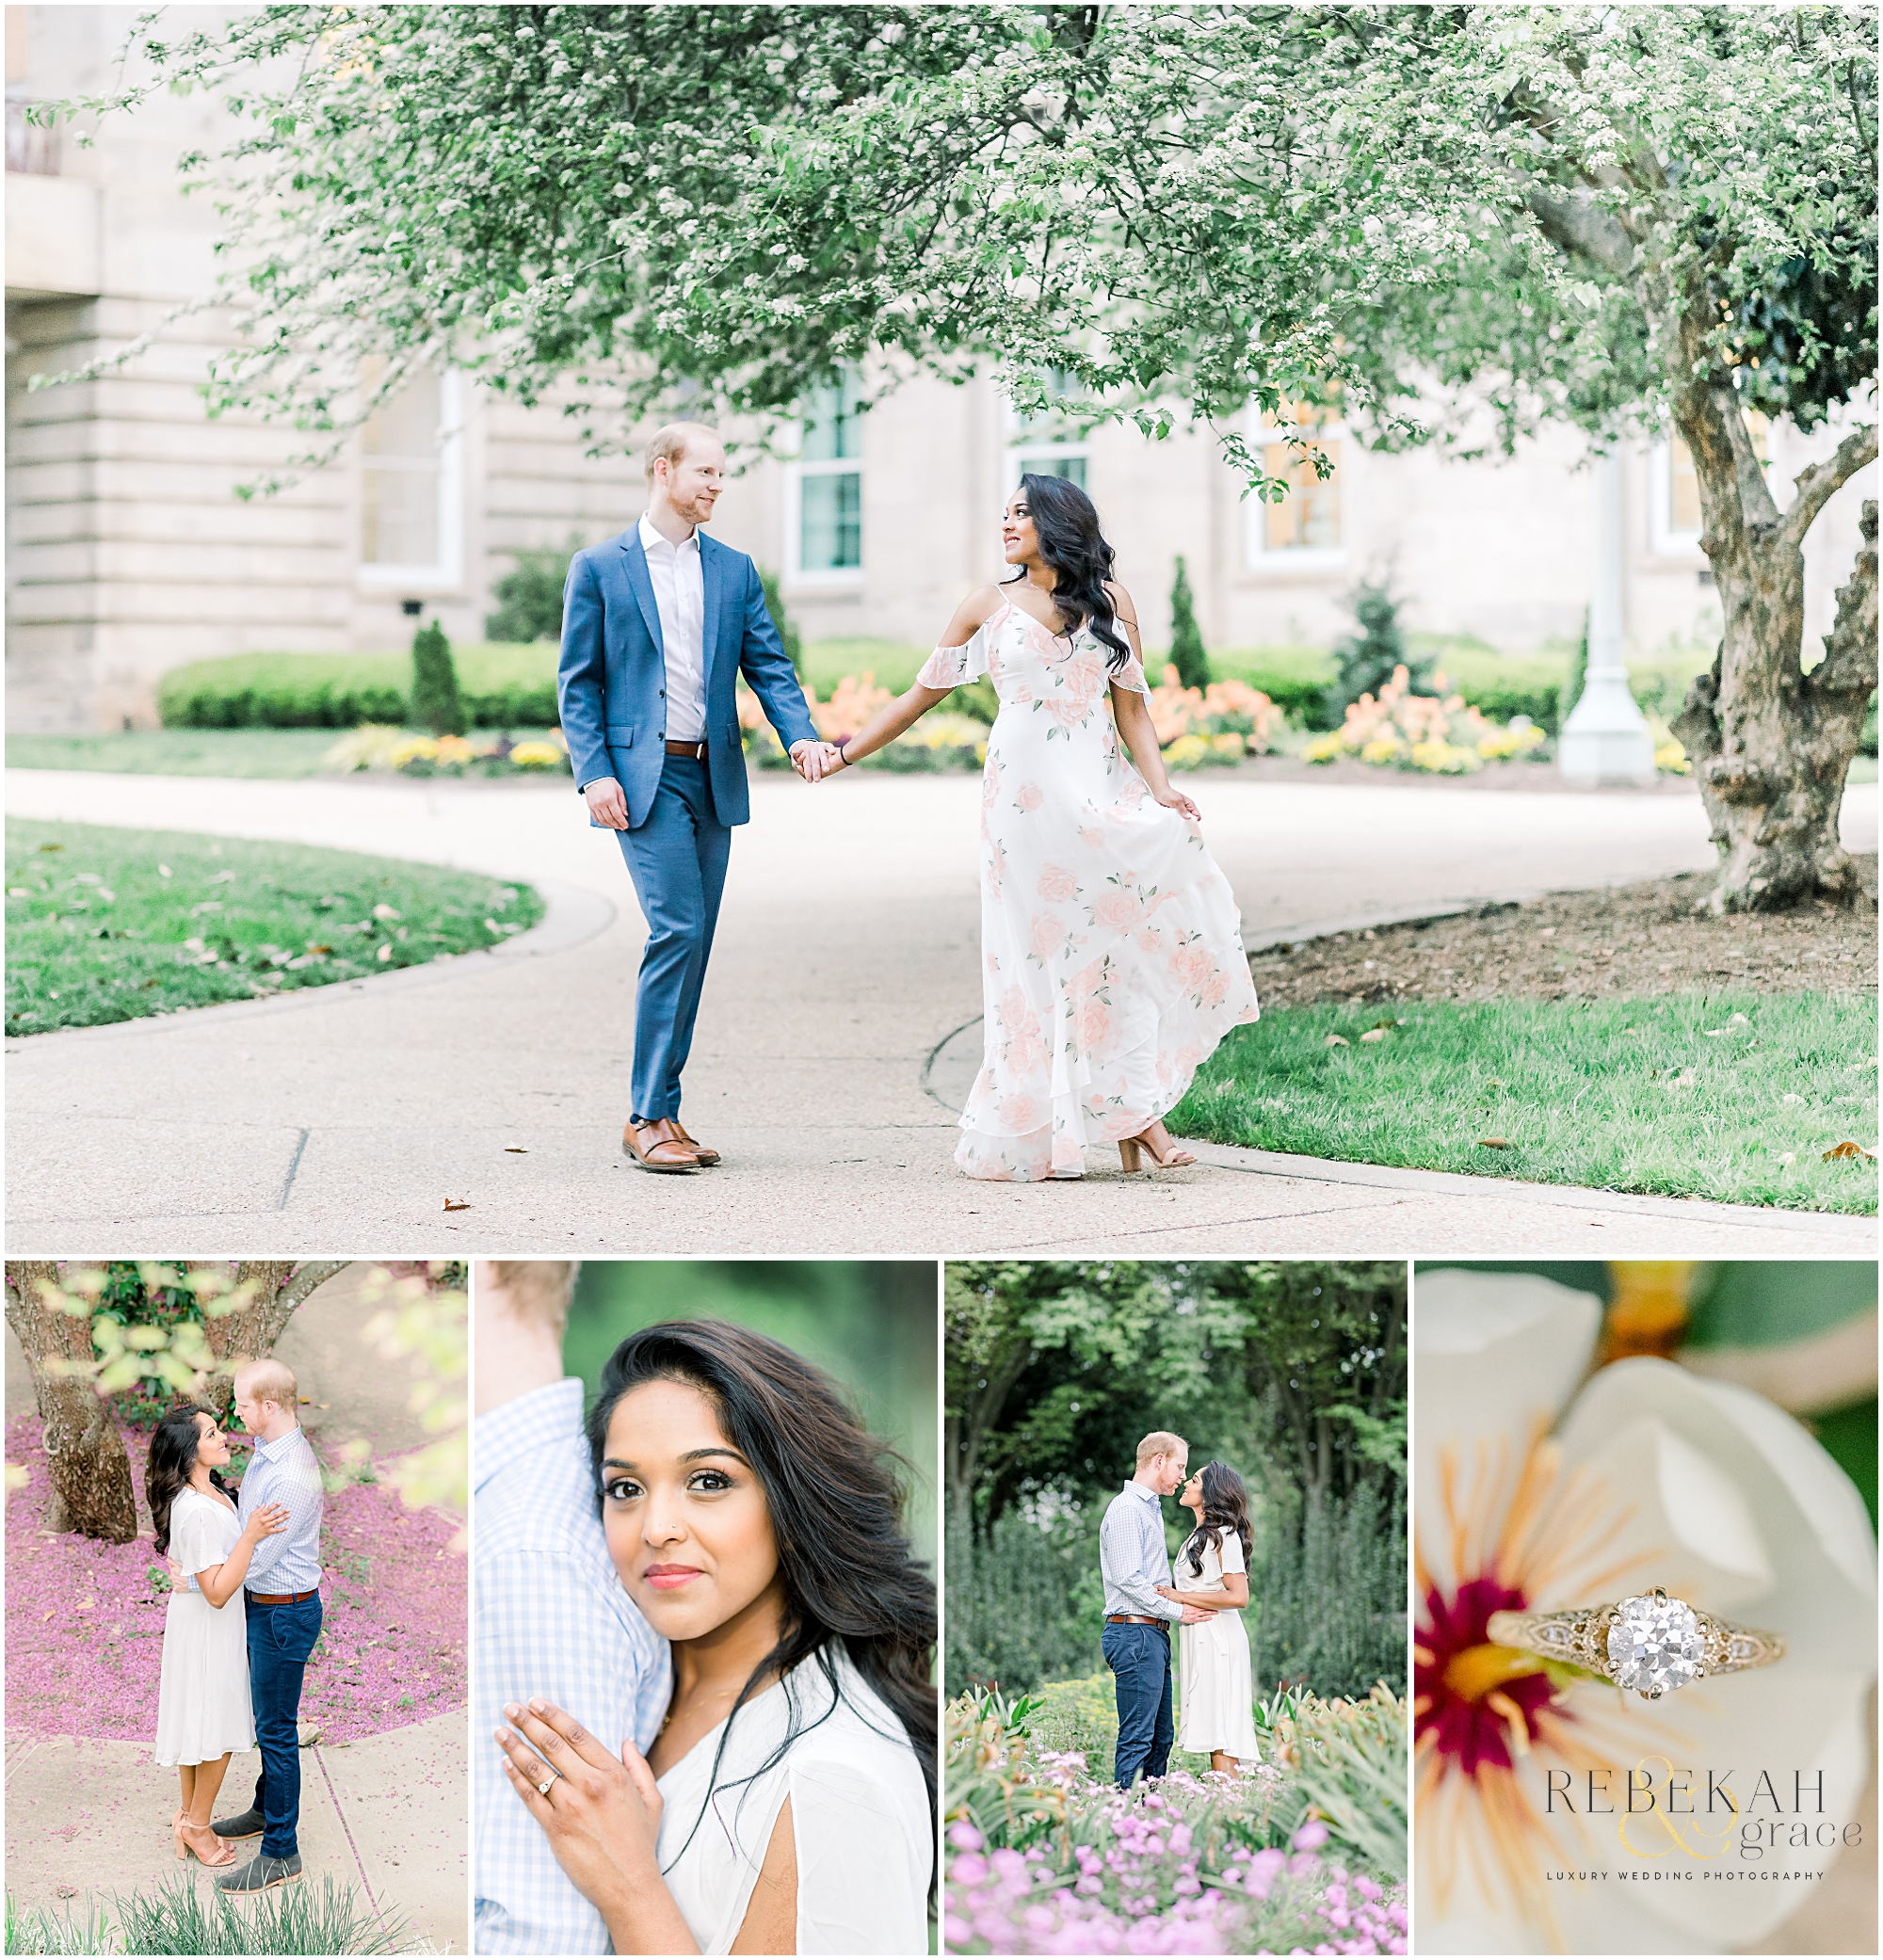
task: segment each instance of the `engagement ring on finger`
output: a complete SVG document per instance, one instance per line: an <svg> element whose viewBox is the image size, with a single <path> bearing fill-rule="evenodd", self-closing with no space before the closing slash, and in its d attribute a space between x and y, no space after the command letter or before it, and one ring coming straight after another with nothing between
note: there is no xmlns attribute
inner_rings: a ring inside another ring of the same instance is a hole
<svg viewBox="0 0 1883 1960"><path fill-rule="evenodd" d="M546 1797L550 1795L555 1778L554 1775L547 1777L537 1786L539 1795Z"/></svg>
<svg viewBox="0 0 1883 1960"><path fill-rule="evenodd" d="M1650 1701L1702 1679L1769 1665L1782 1658L1786 1645L1780 1636L1752 1631L1703 1614L1657 1586L1649 1593L1597 1607L1541 1614L1504 1611L1490 1615L1487 1630L1489 1642L1569 1663Z"/></svg>

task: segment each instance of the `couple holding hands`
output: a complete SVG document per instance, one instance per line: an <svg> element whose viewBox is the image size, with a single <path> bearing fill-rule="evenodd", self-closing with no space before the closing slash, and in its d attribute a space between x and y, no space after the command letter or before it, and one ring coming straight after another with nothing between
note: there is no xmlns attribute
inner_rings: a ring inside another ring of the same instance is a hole
<svg viewBox="0 0 1883 1960"><path fill-rule="evenodd" d="M802 778L811 783L845 771L894 739L961 684L990 676L1002 704L989 737L981 821L985 1059L962 1116L956 1165L970 1177L1016 1181L1083 1177L1087 1144L1118 1144L1124 1171L1193 1164L1162 1122L1229 1028L1258 1017L1234 895L1203 843L1196 803L1168 781L1153 725L1131 595L1111 578L1114 555L1085 490L1063 477L1026 474L1002 512L1002 554L1016 575L968 594L914 684L851 738L824 743L768 612L753 560L704 535L724 482L725 452L714 431L695 423L660 429L647 446L648 509L632 529L575 554L565 591L558 688L562 731L592 825L617 831L649 930L638 979L627 1153L648 1171L686 1175L721 1160L681 1121L681 1085L725 883L732 830L751 814L735 691L742 672Z"/></svg>

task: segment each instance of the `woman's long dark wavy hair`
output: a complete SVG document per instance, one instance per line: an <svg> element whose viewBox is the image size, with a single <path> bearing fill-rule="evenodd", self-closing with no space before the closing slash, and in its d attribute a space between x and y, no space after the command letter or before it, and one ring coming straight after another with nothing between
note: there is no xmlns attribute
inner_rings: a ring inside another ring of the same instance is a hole
<svg viewBox="0 0 1883 1960"><path fill-rule="evenodd" d="M605 1365L587 1432L600 1510L606 1432L621 1396L648 1382L669 1379L698 1388L713 1403L727 1438L754 1468L766 1500L785 1599L781 1635L742 1687L716 1753L708 1797L687 1842L712 1805L732 1721L764 1679L814 1659L831 1691L833 1713L839 1693L832 1650L838 1645L898 1719L923 1770L933 1824L937 1803L938 1697L930 1668L938 1628L936 1587L914 1557L903 1525L908 1467L888 1444L869 1433L832 1378L781 1344L745 1327L712 1318L656 1324L623 1340ZM803 1730L794 1706L783 1743L745 1783L773 1769Z"/></svg>
<svg viewBox="0 0 1883 1960"><path fill-rule="evenodd" d="M1198 1473L1202 1481L1203 1509L1201 1522L1184 1547L1193 1575L1201 1574L1204 1549L1220 1551L1225 1532L1232 1530L1239 1535L1246 1572L1252 1546L1252 1532L1248 1518L1246 1487L1240 1476L1226 1465L1214 1460L1205 1463Z"/></svg>
<svg viewBox="0 0 1883 1960"><path fill-rule="evenodd" d="M1120 671L1132 656L1130 646L1118 631L1115 611L1104 586L1114 570L1115 553L1102 534L1097 509L1084 490L1068 478L1029 473L1022 476L1018 490L1024 497L1038 536L1041 558L1056 576L1053 599L1070 635L1088 624L1094 635L1108 650L1108 670ZM1027 576L1023 566L1015 577Z"/></svg>
<svg viewBox="0 0 1883 1960"><path fill-rule="evenodd" d="M213 1412L194 1403L178 1403L164 1414L153 1434L147 1468L146 1489L155 1533L155 1550L161 1557L169 1550L170 1512L176 1496L188 1485L198 1458L201 1438L196 1417ZM217 1489L228 1489L219 1471L211 1469L210 1481Z"/></svg>

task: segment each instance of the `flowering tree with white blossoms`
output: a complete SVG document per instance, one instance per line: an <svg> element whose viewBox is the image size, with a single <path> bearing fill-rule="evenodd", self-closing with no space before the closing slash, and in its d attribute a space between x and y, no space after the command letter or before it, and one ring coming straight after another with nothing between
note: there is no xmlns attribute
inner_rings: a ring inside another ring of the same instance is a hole
<svg viewBox="0 0 1883 1960"><path fill-rule="evenodd" d="M868 357L881 387L919 365L958 378L992 360L1022 410L1042 407L1050 369L1072 389L1060 412L1167 433L1181 415L1222 425L1221 447L1263 497L1285 495L1234 432L1247 407L1341 398L1347 421L1390 442L1459 434L1425 411L1486 410L1505 447L1550 416L1610 440L1631 425L1677 428L1693 455L1726 631L1681 720L1721 853L1720 906L1762 908L1859 894L1836 826L1844 777L1876 674L1875 531L1843 591L1826 658L1804 667L1802 542L1825 502L1876 453L1875 426L1853 426L1778 510L1746 421L1753 408L1813 424L1866 393L1875 347L1875 12L1865 8L1210 7L271 7L172 42L144 24L127 88L68 112L128 107L154 86L217 88L246 124L226 153L185 160L226 210L234 345L213 365L210 404L286 417L316 436L312 461L420 366L452 360L526 402L558 398L604 448L655 412L788 414L808 386Z"/></svg>

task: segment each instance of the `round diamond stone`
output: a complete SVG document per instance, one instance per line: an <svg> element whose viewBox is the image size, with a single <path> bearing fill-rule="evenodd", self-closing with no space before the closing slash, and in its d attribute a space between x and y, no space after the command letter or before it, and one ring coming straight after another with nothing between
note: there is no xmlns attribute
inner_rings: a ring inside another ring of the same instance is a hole
<svg viewBox="0 0 1883 1960"><path fill-rule="evenodd" d="M1684 1602L1661 1594L1621 1599L1608 1632L1607 1652L1610 1672L1617 1684L1652 1697L1684 1686L1697 1679L1703 1657L1703 1642L1695 1614Z"/></svg>

